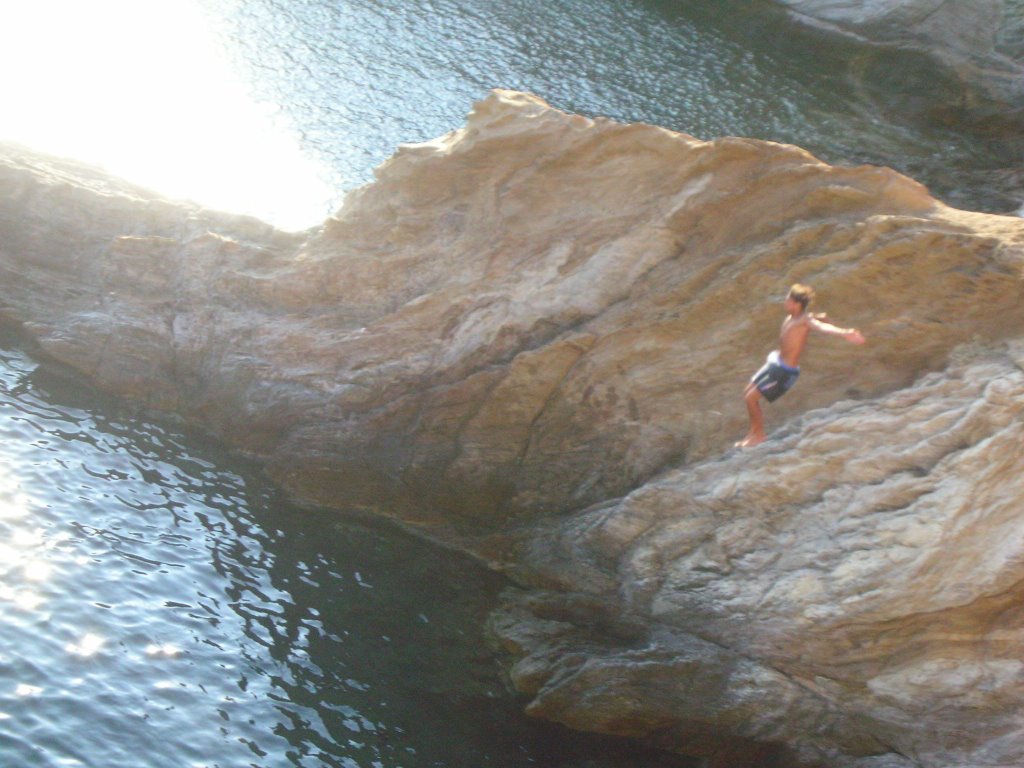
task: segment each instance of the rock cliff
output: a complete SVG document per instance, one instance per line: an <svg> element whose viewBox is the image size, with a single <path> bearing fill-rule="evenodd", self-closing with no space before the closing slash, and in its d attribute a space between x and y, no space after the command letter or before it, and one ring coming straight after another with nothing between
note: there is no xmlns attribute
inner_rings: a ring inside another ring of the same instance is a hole
<svg viewBox="0 0 1024 768"><path fill-rule="evenodd" d="M1014 717L1024 702L1020 585L1024 583L1021 437L1024 221L945 208L917 183L882 167L830 167L797 147L733 138L704 142L658 128L566 115L525 94L497 92L475 106L464 128L426 144L404 146L320 228L298 234L168 201L74 165L8 146L0 154L0 319L21 326L45 354L109 390L190 421L262 459L273 476L300 499L339 507L366 506L492 563L519 584L493 616L493 632L517 658L510 675L537 715L706 757L712 765L942 766L1016 765L1024 758L1024 735ZM822 309L869 336L866 348L817 337L804 356L801 382L768 412L771 440L752 452L729 449L746 428L739 391L777 337L782 293L795 280L815 285Z"/></svg>
<svg viewBox="0 0 1024 768"><path fill-rule="evenodd" d="M1017 0L974 0L970 2L949 2L941 0L777 0L801 20L880 44L923 51L944 65L959 79L978 88L980 94L1014 106L1019 114L1024 98L1024 6Z"/></svg>

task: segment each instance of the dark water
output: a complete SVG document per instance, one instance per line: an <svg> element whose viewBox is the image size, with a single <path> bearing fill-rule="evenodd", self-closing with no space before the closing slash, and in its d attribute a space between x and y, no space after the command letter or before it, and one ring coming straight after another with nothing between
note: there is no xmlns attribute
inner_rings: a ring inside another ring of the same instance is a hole
<svg viewBox="0 0 1024 768"><path fill-rule="evenodd" d="M681 761L527 720L503 685L480 626L503 581L472 563L386 528L284 504L253 467L223 454L216 447L134 415L126 408L45 372L9 339L0 338L0 763L5 768L73 766L108 768L219 766L337 766L367 768L569 766L596 768L686 765Z"/></svg>
<svg viewBox="0 0 1024 768"><path fill-rule="evenodd" d="M582 114L653 123L708 139L724 135L740 135L798 144L830 162L883 164L899 169L929 186L935 195L962 208L1001 212L1018 211L1024 198L1024 105L991 104L923 54L860 43L799 26L770 0L567 0L555 3L530 0L268 0L200 0L222 40L259 99L274 104L301 135L304 148L330 168L336 188L350 188L370 179L370 169L388 157L399 143L426 140L461 126L471 104L496 86L534 92L557 107Z"/></svg>

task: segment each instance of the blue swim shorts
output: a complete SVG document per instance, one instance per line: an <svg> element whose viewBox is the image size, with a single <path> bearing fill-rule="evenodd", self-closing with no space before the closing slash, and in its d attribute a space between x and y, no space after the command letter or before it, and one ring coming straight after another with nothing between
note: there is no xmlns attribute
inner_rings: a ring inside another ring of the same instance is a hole
<svg viewBox="0 0 1024 768"><path fill-rule="evenodd" d="M767 401L773 402L783 395L795 384L800 372L799 368L790 367L782 363L778 351L774 351L769 354L765 364L755 373L751 380Z"/></svg>

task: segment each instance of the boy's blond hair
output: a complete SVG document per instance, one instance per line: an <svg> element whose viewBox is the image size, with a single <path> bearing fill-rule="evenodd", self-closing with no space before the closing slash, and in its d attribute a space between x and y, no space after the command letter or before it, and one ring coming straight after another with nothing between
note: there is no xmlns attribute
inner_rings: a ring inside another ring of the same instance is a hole
<svg viewBox="0 0 1024 768"><path fill-rule="evenodd" d="M805 311L814 297L814 290L809 286L798 283L792 285L787 296L800 304Z"/></svg>

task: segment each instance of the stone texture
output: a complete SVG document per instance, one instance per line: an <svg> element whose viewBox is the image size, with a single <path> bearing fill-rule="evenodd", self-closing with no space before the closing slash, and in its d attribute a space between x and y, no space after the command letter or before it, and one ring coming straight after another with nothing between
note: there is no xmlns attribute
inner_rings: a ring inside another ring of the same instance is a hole
<svg viewBox="0 0 1024 768"><path fill-rule="evenodd" d="M0 318L23 328L45 354L106 389L185 420L256 456L296 498L341 508L368 507L505 570L519 586L493 618L493 632L516 657L510 673L534 713L582 728L626 735L707 758L709 765L967 766L1021 763L1021 623L1020 423L1024 221L945 208L917 183L882 167L831 168L797 147L733 138L705 142L658 128L566 115L525 94L497 92L475 106L464 128L430 143L403 147L321 227L297 235L158 198L82 167L5 146L0 157ZM777 338L783 292L794 281L810 282L835 320L865 330L866 348L818 337L810 343L799 385L768 412L771 440L752 452L728 450L746 429L740 390Z"/></svg>
<svg viewBox="0 0 1024 768"><path fill-rule="evenodd" d="M520 688L535 695L533 711L574 725L594 716L593 698L645 691L636 701L609 707L615 715L633 713L626 730L642 737L691 728L691 722L729 722L731 732L822 749L817 757L833 765L832 746L851 756L891 751L922 767L1017 765L1024 754L1019 713L1024 705L1023 527L1019 514L1024 493L1024 347L1016 342L1006 349L965 351L947 370L887 396L811 412L796 420L764 450L737 453L665 474L618 502L604 504L538 531L523 561L550 598L510 596L505 625L495 626L525 658L512 672ZM607 624L626 616L633 635L610 632L573 603L600 607ZM681 668L692 654L702 674L697 684ZM683 638L700 638L701 647L684 652L677 646ZM795 737L785 731L796 721L814 734ZM586 656L556 652L567 645L589 649ZM734 671L756 659L756 670Z"/></svg>
<svg viewBox="0 0 1024 768"><path fill-rule="evenodd" d="M1020 34L1024 19L1024 6L1017 0L972 0L968 2L952 2L945 0L778 0L800 19L877 43L924 51L945 65L963 81L977 87L990 98L1012 105L1019 111L1024 101L1024 48Z"/></svg>

